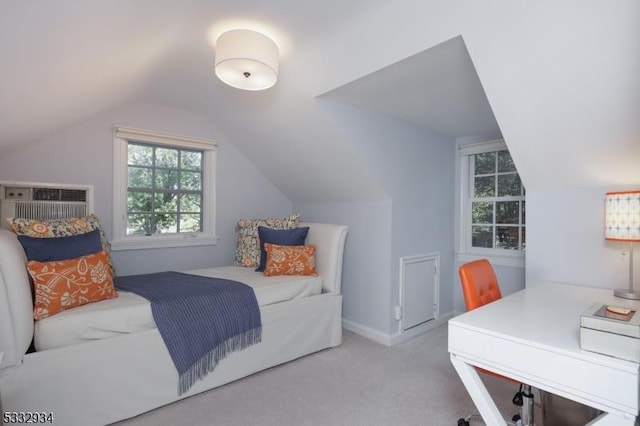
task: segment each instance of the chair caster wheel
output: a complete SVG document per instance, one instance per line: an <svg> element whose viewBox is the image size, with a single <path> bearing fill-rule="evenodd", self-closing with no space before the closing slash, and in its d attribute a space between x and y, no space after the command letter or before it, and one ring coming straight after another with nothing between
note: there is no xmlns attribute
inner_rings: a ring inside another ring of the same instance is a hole
<svg viewBox="0 0 640 426"><path fill-rule="evenodd" d="M459 418L461 419L458 419L457 426L469 426L469 422L463 418Z"/></svg>

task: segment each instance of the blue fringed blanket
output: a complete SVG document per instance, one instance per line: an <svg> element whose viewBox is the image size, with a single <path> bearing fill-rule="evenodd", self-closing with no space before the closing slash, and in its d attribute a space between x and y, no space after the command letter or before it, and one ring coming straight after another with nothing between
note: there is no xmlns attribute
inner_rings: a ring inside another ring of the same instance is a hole
<svg viewBox="0 0 640 426"><path fill-rule="evenodd" d="M245 284L230 280L206 277L172 271L115 278L115 286L119 289L134 292L150 301L153 317L179 374L179 394L183 394L198 380L204 377L213 370L219 361L231 353L245 348L261 341L261 320L259 308L253 289Z"/></svg>

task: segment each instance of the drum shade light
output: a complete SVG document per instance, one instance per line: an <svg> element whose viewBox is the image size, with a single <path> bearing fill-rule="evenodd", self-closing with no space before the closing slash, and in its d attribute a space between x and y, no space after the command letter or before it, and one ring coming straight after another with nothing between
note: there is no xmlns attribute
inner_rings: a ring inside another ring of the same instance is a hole
<svg viewBox="0 0 640 426"><path fill-rule="evenodd" d="M272 87L277 82L279 51L275 42L263 34L250 30L230 30L220 35L216 41L215 68L216 75L225 83L236 88L246 90L263 90Z"/></svg>

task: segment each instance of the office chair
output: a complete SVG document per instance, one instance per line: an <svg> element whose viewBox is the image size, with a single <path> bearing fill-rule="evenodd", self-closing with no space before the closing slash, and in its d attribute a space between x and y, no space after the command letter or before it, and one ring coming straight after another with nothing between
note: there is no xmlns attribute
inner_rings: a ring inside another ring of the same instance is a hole
<svg viewBox="0 0 640 426"><path fill-rule="evenodd" d="M467 312L499 299L502 297L498 281L492 266L487 259L481 259L463 264L459 269L459 275ZM520 388L513 398L512 402L519 407L520 414L513 416L511 424L526 426L533 425L533 396L530 386L520 383ZM476 371L516 383L520 382L508 377L500 375L484 369L476 367ZM480 415L474 414L458 420L458 426L469 426L469 421L471 418Z"/></svg>

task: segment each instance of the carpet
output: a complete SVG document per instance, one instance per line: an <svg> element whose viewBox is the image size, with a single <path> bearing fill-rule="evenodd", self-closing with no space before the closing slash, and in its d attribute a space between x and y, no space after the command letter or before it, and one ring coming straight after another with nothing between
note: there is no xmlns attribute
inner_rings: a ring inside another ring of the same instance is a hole
<svg viewBox="0 0 640 426"><path fill-rule="evenodd" d="M261 426L333 426L382 426L423 425L444 426L457 424L457 419L477 411L450 362L447 350L447 325L443 324L404 343L391 347L383 346L351 332L344 331L343 344L299 359L118 423L123 426L190 425ZM509 418L518 411L510 401L519 386L491 377L483 376L483 380L502 413ZM483 421L474 421L471 425L481 425Z"/></svg>

